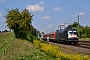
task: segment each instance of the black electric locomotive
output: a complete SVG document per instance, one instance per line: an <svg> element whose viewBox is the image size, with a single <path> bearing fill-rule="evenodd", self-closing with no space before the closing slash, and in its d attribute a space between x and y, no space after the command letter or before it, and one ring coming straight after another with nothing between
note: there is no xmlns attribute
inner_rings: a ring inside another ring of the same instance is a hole
<svg viewBox="0 0 90 60"><path fill-rule="evenodd" d="M77 30L73 28L70 28L66 27L68 28L57 30L56 33L56 41L58 42L62 42L72 44L76 45L79 40L78 37L78 31Z"/></svg>

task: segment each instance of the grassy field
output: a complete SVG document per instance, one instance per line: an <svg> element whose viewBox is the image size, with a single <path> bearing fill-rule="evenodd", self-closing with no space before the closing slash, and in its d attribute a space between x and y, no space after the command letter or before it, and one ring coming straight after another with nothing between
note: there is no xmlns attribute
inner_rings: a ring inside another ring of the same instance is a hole
<svg viewBox="0 0 90 60"><path fill-rule="evenodd" d="M38 49L35 48L32 43L26 40L17 39L15 38L13 33L7 33L0 36L0 60L55 60L55 58L54 58L51 56L50 56L43 52Z"/></svg>

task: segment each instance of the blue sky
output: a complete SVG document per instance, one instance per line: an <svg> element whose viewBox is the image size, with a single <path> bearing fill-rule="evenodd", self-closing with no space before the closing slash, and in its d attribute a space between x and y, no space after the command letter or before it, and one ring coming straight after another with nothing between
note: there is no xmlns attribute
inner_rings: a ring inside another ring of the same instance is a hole
<svg viewBox="0 0 90 60"><path fill-rule="evenodd" d="M6 13L5 9L9 8L10 9L15 8L19 8L20 10L25 8L27 9L34 14L33 20L32 23L34 27L38 30L42 31L43 28L43 31L47 33L51 31L56 31L54 30L58 29L58 25L63 24L61 23L66 23L72 24L73 22L77 22L77 16L80 15L80 23L82 26L86 26L86 25L90 26L90 21L89 23L90 17L90 0L0 0L0 31L7 29L9 28L5 27L6 26L5 21L7 20L3 17L7 14ZM69 24L66 24L66 25L67 26Z"/></svg>

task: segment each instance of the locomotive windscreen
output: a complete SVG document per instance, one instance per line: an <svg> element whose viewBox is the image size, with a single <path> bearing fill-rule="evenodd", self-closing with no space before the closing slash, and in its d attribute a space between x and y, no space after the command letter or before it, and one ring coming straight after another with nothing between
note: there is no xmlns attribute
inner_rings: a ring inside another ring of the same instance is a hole
<svg viewBox="0 0 90 60"><path fill-rule="evenodd" d="M68 38L78 38L77 33L77 31L68 31Z"/></svg>

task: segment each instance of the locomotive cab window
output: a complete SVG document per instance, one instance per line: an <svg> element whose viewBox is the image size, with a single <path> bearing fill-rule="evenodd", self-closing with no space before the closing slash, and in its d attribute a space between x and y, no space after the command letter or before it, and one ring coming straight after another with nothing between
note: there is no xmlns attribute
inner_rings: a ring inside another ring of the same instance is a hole
<svg viewBox="0 0 90 60"><path fill-rule="evenodd" d="M68 38L73 38L77 37L77 31L68 31Z"/></svg>
<svg viewBox="0 0 90 60"><path fill-rule="evenodd" d="M77 33L77 31L68 31L68 34L72 34L71 35L73 34L76 35Z"/></svg>

